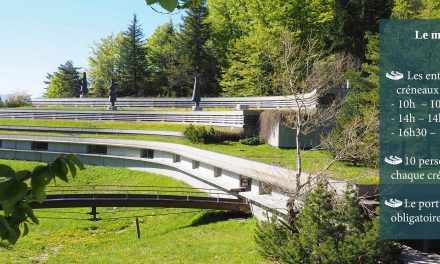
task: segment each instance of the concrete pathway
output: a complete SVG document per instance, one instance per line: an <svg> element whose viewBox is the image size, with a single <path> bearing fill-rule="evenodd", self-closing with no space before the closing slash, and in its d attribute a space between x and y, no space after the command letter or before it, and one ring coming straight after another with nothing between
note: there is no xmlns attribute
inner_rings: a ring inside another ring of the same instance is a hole
<svg viewBox="0 0 440 264"><path fill-rule="evenodd" d="M429 253L424 253L406 246L403 246L402 259L404 264L439 264L440 262L440 255Z"/></svg>

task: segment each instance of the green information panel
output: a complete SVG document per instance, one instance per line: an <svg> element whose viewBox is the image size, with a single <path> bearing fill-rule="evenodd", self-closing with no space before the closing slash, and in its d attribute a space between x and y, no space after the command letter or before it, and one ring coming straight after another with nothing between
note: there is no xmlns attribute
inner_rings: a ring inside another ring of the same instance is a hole
<svg viewBox="0 0 440 264"><path fill-rule="evenodd" d="M381 20L380 25L380 178L380 239L440 239L440 233L440 20Z"/></svg>

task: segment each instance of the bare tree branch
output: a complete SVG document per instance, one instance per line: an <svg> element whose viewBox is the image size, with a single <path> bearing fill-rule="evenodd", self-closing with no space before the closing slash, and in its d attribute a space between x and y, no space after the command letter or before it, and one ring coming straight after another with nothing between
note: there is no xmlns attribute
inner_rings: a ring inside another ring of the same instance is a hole
<svg viewBox="0 0 440 264"><path fill-rule="evenodd" d="M334 122L337 111L344 97L338 97L337 93L333 93L332 98L322 106L319 101L312 105L306 99L305 95L309 92L315 92L317 101L319 97L325 97L332 89L341 88L344 82L344 74L347 69L352 68L359 67L359 63L351 56L347 54L336 54L326 57L322 48L318 46L317 40L310 36L303 41L294 39L291 33L285 32L281 37L279 42L280 48L276 54L269 54L270 62L274 69L273 81L275 87L279 87L284 95L287 102L292 100L293 104L287 104L290 112L290 120L286 122L288 126L296 130L295 140L296 142L296 158L295 193L291 194L287 206L289 216L292 221L296 216L296 209L295 201L300 197L302 192L305 187L310 185L311 181L323 175L334 163L338 161L339 156L336 156L334 160L327 164L322 171L301 183L303 174L302 151L302 144L301 140L302 136L321 126L328 126ZM347 144L348 149L352 144Z"/></svg>

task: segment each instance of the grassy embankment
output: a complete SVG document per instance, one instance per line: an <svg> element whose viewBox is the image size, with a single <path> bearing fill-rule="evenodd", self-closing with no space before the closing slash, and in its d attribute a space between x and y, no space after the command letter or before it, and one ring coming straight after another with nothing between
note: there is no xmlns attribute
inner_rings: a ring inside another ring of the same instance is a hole
<svg viewBox="0 0 440 264"><path fill-rule="evenodd" d="M258 255L253 238L256 220L252 218L244 219L231 218L232 215L225 212L203 211L191 209L127 208L98 208L99 216L103 220L96 222L87 221L91 216L84 214L90 211L89 207L81 209L44 209L36 210L36 214L40 219L40 225L32 225L30 234L22 239L14 247L0 242L0 263L12 263L144 263L264 263L263 259ZM112 168L88 166L86 170L81 172L70 184L118 184L190 187L182 182L162 176L120 168ZM34 162L0 160L0 164L6 164L18 169L30 169L39 164ZM139 216L141 223L141 240L137 239L134 216Z"/></svg>
<svg viewBox="0 0 440 264"><path fill-rule="evenodd" d="M60 127L70 127L93 128L106 128L123 129L146 130L153 130L176 131L184 131L188 124L180 124L145 122L140 123L136 122L124 122L102 121L85 121L63 120L43 120L21 119L0 119L0 125L32 126Z"/></svg>
<svg viewBox="0 0 440 264"><path fill-rule="evenodd" d="M194 144L185 139L168 138L152 136L120 135L84 134L78 134L74 136L85 137L110 138L132 139L158 141L182 144L226 154L266 163L273 164L290 168L294 168L296 161L294 150L281 149L273 147L267 144L256 146L249 146L241 144L237 142L226 142L219 144ZM0 120L0 124L5 125L49 126L64 127L116 128L127 129L166 130L183 131L188 125L160 123L138 123L116 122L99 122L79 121L57 120ZM350 163L344 162L335 162L326 174L334 178L352 180L359 183L378 183L378 176L377 171L360 166L355 166ZM320 151L306 151L303 156L303 163L305 171L310 172L314 172L319 171L332 161L332 155L327 151L318 150ZM67 134L57 133L27 132L13 131L0 131L0 133L9 134L22 134L45 135L64 136Z"/></svg>

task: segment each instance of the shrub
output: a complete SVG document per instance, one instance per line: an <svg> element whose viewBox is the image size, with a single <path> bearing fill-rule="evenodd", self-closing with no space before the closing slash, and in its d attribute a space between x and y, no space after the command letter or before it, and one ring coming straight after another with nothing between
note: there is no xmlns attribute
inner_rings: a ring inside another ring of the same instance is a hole
<svg viewBox="0 0 440 264"><path fill-rule="evenodd" d="M205 127L198 127L191 125L190 125L185 129L184 133L185 137L186 138L192 143L204 143L202 144L215 143L216 141L215 132L213 128L212 128L208 130L207 131Z"/></svg>
<svg viewBox="0 0 440 264"><path fill-rule="evenodd" d="M218 131L214 130L214 128L206 129L205 127L195 126L191 124L186 128L184 132L185 138L189 140L190 142L195 144L200 143L206 144L215 143L220 143L226 141L239 141L243 136L239 133L234 133L230 132Z"/></svg>
<svg viewBox="0 0 440 264"><path fill-rule="evenodd" d="M263 144L262 143L262 142L259 137L254 136L256 137L251 137L243 139L240 139L239 142L244 145L249 145L254 146Z"/></svg>
<svg viewBox="0 0 440 264"><path fill-rule="evenodd" d="M30 106L31 104L31 99L30 95L24 92L17 92L16 94L10 97L6 100L5 99L4 106L7 107L11 107Z"/></svg>
<svg viewBox="0 0 440 264"><path fill-rule="evenodd" d="M347 191L342 199L327 189L322 182L316 188L308 193L304 202L304 206L293 223L288 228L278 223L277 219L273 217L266 222L262 222L258 224L255 238L262 256L280 263L397 263L401 248L391 241L379 240L378 231L378 217L373 215L363 215L358 208L358 200L353 191Z"/></svg>
<svg viewBox="0 0 440 264"><path fill-rule="evenodd" d="M217 141L220 142L229 141L233 141L237 142L241 140L243 138L243 134L242 133L230 132L214 130L215 136Z"/></svg>

